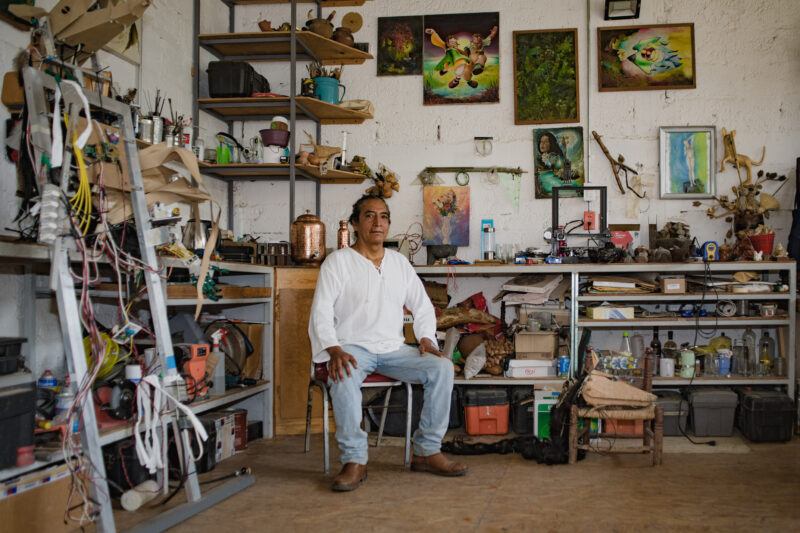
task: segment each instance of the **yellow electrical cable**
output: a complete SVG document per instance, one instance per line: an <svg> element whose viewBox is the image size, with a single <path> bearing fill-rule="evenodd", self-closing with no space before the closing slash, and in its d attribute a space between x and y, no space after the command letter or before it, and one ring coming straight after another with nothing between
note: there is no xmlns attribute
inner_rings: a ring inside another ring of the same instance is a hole
<svg viewBox="0 0 800 533"><path fill-rule="evenodd" d="M72 144L73 150L78 167L79 183L76 193L70 201L70 205L75 212L78 220L78 229L83 236L87 233L91 220L92 207L91 198L91 187L89 181L87 168L83 155L82 149L76 147L77 141L77 136L73 130L72 135ZM69 116L65 113L64 118L65 125L69 128Z"/></svg>

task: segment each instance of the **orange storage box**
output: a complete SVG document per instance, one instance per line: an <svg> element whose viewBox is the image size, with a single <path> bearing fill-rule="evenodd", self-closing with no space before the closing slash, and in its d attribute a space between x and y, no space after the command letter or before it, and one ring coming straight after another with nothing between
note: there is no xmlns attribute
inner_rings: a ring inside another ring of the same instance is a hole
<svg viewBox="0 0 800 533"><path fill-rule="evenodd" d="M504 389L498 389L485 387L466 389L464 398L466 427L467 435L504 435L508 433L509 423L509 407L508 392Z"/></svg>

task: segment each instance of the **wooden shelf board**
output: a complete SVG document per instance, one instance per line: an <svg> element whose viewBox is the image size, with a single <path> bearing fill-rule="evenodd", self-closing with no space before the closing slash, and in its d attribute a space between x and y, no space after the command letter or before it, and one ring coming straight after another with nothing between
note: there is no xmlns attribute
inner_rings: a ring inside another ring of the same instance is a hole
<svg viewBox="0 0 800 533"><path fill-rule="evenodd" d="M321 0L322 7L337 7L358 6L362 6L366 0ZM256 5L279 4L290 4L292 0L232 0L232 3L239 5ZM297 0L298 4L303 3L307 4L312 3L316 3L316 0Z"/></svg>
<svg viewBox="0 0 800 533"><path fill-rule="evenodd" d="M251 97L249 98L202 98L198 100L200 108L212 112L223 120L231 121L238 120L256 120L281 115L290 115L290 97ZM296 97L297 117L304 117L318 122L323 125L344 124L362 124L365 120L373 118L371 114L359 111L348 109L313 98L307 97Z"/></svg>
<svg viewBox="0 0 800 533"><path fill-rule="evenodd" d="M289 60L291 36L290 31L270 31L268 32L254 32L203 34L199 36L199 42L202 47L222 59L231 60ZM297 51L299 59L313 59L325 65L358 65L373 57L372 55L309 31L300 31L295 34L299 45Z"/></svg>
<svg viewBox="0 0 800 533"><path fill-rule="evenodd" d="M202 173L225 179L278 179L282 178L289 179L289 164L251 164L247 163L220 165L208 164L200 164L200 169ZM314 181L318 181L323 184L358 184L363 182L365 177L360 174L338 170L329 170L323 175L317 166L298 165L296 169L298 178Z"/></svg>

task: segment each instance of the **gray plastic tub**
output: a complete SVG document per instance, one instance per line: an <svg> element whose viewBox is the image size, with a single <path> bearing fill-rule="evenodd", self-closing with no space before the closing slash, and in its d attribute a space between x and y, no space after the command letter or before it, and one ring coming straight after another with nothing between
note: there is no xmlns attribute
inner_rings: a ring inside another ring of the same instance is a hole
<svg viewBox="0 0 800 533"><path fill-rule="evenodd" d="M735 413L738 402L738 395L730 389L700 389L690 392L690 400L692 411L692 424L695 435L703 437L708 436L730 436L733 432Z"/></svg>
<svg viewBox="0 0 800 533"><path fill-rule="evenodd" d="M653 392L659 397L655 403L663 408L664 414L663 434L666 436L678 436L682 435L681 428L685 432L687 429L687 421L689 413L689 404L678 391L670 390L657 390Z"/></svg>

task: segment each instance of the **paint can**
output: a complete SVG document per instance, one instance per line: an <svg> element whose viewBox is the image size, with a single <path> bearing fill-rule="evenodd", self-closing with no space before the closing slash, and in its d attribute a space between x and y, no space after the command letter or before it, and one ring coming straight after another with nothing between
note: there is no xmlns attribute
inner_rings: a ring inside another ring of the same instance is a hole
<svg viewBox="0 0 800 533"><path fill-rule="evenodd" d="M149 143L153 143L153 128L154 124L152 119L148 118L140 118L139 123L139 127L138 138L143 141Z"/></svg>
<svg viewBox="0 0 800 533"><path fill-rule="evenodd" d="M675 365L675 360L671 358L666 357L662 357L659 362L659 375L662 377L674 377Z"/></svg>
<svg viewBox="0 0 800 533"><path fill-rule="evenodd" d="M152 143L157 144L162 142L164 134L163 126L164 126L163 118L159 116L153 116L152 119L153 124L152 133Z"/></svg>

